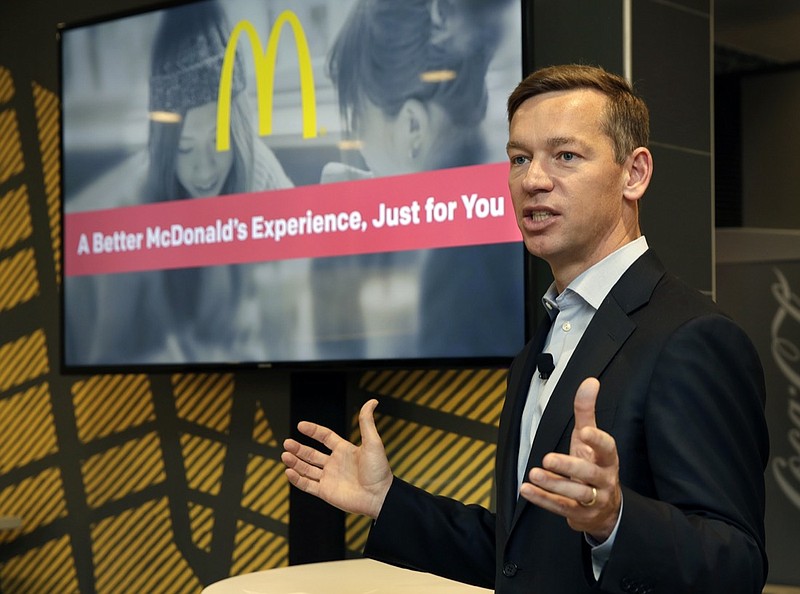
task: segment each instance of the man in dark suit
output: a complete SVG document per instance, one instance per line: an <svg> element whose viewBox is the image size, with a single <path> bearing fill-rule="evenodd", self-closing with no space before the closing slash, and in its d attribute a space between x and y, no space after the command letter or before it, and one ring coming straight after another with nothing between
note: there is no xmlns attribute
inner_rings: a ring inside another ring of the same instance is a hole
<svg viewBox="0 0 800 594"><path fill-rule="evenodd" d="M366 514L376 519L365 550L367 556L509 593L612 592L719 593L760 593L766 578L763 471L768 454L763 375L757 354L742 330L717 310L712 302L667 273L640 233L637 208L653 173L647 108L625 80L598 68L572 65L547 68L526 77L509 98L509 187L526 249L550 263L555 281L543 299L549 317L511 365L497 448L497 513L432 496L392 476L373 418L376 401L366 402L359 417L363 445L356 447L322 426L301 422L300 431L329 447L330 456L287 439L283 458L290 483L347 511Z"/></svg>

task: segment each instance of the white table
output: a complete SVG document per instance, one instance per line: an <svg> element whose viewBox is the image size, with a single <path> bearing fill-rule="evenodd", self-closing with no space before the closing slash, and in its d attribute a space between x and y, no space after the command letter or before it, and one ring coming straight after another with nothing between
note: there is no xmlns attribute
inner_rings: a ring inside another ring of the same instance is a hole
<svg viewBox="0 0 800 594"><path fill-rule="evenodd" d="M348 560L308 564L274 569L232 577L210 585L203 590L202 594L418 594L492 594L492 590L485 589L463 584L428 574L403 569L368 559Z"/></svg>

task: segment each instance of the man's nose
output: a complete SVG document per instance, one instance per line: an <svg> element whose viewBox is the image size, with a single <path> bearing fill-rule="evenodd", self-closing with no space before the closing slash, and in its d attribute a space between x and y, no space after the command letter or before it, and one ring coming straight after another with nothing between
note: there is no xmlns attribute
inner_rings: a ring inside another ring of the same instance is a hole
<svg viewBox="0 0 800 594"><path fill-rule="evenodd" d="M552 182L551 178L544 167L540 159L531 159L530 163L526 171L523 181L523 187L526 192L548 191L552 190Z"/></svg>

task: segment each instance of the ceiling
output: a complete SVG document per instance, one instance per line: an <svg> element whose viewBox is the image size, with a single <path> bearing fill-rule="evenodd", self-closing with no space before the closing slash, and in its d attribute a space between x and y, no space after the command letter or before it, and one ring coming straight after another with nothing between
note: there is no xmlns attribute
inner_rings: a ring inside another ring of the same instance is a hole
<svg viewBox="0 0 800 594"><path fill-rule="evenodd" d="M715 45L760 59L767 63L780 64L800 63L800 0L714 0L715 22Z"/></svg>

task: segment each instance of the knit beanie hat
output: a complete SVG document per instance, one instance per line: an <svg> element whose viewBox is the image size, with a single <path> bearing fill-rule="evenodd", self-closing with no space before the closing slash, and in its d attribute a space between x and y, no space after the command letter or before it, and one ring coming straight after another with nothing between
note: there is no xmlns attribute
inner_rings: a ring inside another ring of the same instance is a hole
<svg viewBox="0 0 800 594"><path fill-rule="evenodd" d="M214 1L178 7L169 10L165 13L155 38L151 63L150 94L150 111L160 111L184 113L189 109L218 100L219 85L222 66L230 29L221 8ZM232 91L234 96L245 88L245 79L242 61L237 53L233 71Z"/></svg>

